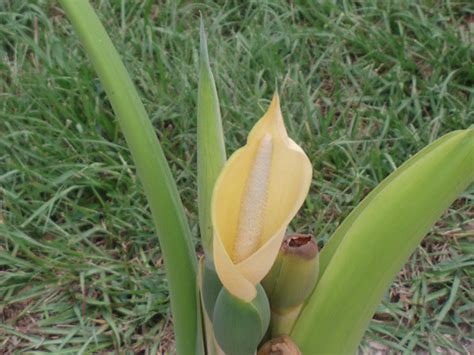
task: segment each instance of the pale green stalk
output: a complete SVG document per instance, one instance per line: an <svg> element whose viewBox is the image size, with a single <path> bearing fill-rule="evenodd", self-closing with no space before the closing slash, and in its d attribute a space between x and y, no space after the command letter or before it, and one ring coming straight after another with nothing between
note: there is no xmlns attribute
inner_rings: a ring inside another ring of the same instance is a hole
<svg viewBox="0 0 474 355"><path fill-rule="evenodd" d="M209 292L207 295L203 294L203 291L208 291L208 288L214 288L213 282L209 282L209 276L215 276L217 279L217 275L207 275L206 278L206 273L204 257L202 257L199 262L198 283L200 287L201 305L201 311L203 318L203 324L205 336L206 351L206 355L225 355L218 345L215 338L214 334L213 325L210 317L213 313L209 313L206 307L206 301L205 297L209 296ZM212 304L212 308L215 304L215 300L213 297ZM218 293L222 287L219 281L220 285Z"/></svg>
<svg viewBox="0 0 474 355"><path fill-rule="evenodd" d="M60 2L82 42L87 53L93 64L106 91L130 150L151 209L153 219L156 227L165 264L170 293L177 352L181 354L202 354L202 346L198 345L202 340L198 325L196 271L197 264L190 232L176 185L152 125L133 84L110 39L94 11L87 0L61 0Z"/></svg>
<svg viewBox="0 0 474 355"><path fill-rule="evenodd" d="M286 335L290 334L293 327L302 309L303 305L301 304L289 310L285 310L285 313L279 313L272 310L271 313L271 319L270 326L271 334L273 338L279 336Z"/></svg>
<svg viewBox="0 0 474 355"><path fill-rule="evenodd" d="M201 18L200 35L200 56L199 79L197 109L197 150L198 172L198 198L199 218L202 244L207 258L212 260L212 245L213 233L211 221L211 201L214 184L226 160L226 156L219 103L213 75L210 66L207 45L206 36L203 23Z"/></svg>
<svg viewBox="0 0 474 355"><path fill-rule="evenodd" d="M443 212L454 200L474 179L474 129L450 133L422 151L405 164L368 196L350 219L350 225L346 226L343 235L339 237L336 247L331 251L332 255L325 264L322 276L296 323L291 335L304 354L354 354L376 308L394 277L419 244L423 237Z"/></svg>

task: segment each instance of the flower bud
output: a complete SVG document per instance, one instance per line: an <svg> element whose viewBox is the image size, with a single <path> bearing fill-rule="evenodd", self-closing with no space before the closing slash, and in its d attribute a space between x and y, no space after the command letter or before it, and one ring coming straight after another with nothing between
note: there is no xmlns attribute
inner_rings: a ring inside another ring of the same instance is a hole
<svg viewBox="0 0 474 355"><path fill-rule="evenodd" d="M256 287L257 293L256 297L252 301L247 302L234 296L223 287L217 298L213 314L213 319L214 333L217 343L226 355L254 355L259 344L266 332L268 328L270 320L270 309L267 297L262 286L258 284Z"/></svg>
<svg viewBox="0 0 474 355"><path fill-rule="evenodd" d="M301 206L305 199L311 183L312 175L311 163L302 149L288 136L282 116L278 94L275 93L269 109L255 125L249 134L246 145L233 153L224 166L214 186L211 204L211 212L213 231L213 257L217 273L223 285L232 295L250 303L256 297L256 287L270 270L278 253L286 228Z"/></svg>
<svg viewBox="0 0 474 355"><path fill-rule="evenodd" d="M311 235L297 234L293 234L285 237L279 251L278 256L271 270L263 280L262 284L268 296L272 312L272 335L275 336L283 334L288 334L291 330L294 323L298 316L303 303L311 293L317 281L319 272L319 257L317 245L314 239Z"/></svg>

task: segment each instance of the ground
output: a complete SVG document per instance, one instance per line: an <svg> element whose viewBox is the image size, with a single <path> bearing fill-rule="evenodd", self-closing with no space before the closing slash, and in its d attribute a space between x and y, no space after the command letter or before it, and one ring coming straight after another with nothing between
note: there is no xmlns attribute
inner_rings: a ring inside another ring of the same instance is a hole
<svg viewBox="0 0 474 355"><path fill-rule="evenodd" d="M196 202L196 97L200 11L208 30L211 61L220 98L228 154L244 143L249 128L262 115L277 85L290 136L303 147L314 164L314 177L309 196L290 230L316 235L320 247L362 198L400 164L430 142L452 130L466 128L474 123L472 45L474 18L469 1L264 1L254 2L224 1L195 4L189 1L102 1L92 1L132 76L152 120L178 184L196 243L199 249ZM167 350L173 344L167 287L160 250L142 189L136 177L134 166L100 82L58 3L50 1L2 0L0 10L0 353L124 353L153 354ZM453 352L468 354L472 349L472 292L473 286L474 190L472 185L445 213L401 271L379 307L361 345L361 352Z"/></svg>

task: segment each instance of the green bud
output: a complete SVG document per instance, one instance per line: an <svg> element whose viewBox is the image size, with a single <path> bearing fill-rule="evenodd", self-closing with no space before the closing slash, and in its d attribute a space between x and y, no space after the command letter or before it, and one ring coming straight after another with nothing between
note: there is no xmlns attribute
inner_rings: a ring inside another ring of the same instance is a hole
<svg viewBox="0 0 474 355"><path fill-rule="evenodd" d="M223 287L216 300L213 317L214 332L217 342L226 355L254 355L259 344L266 332L268 328L270 320L270 309L267 297L263 288L261 285L257 285L257 296L250 302L246 302L232 295Z"/></svg>
<svg viewBox="0 0 474 355"><path fill-rule="evenodd" d="M312 235L294 234L286 236L282 243L278 256L272 268L262 282L264 288L269 299L272 312L272 336L287 334L290 332L304 302L311 293L316 284L319 273L319 257L317 245Z"/></svg>
<svg viewBox="0 0 474 355"><path fill-rule="evenodd" d="M202 277L202 287L201 289L202 297L205 309L209 318L209 319L213 319L213 312L216 300L223 286L216 272L214 264L212 260L208 258L204 258L204 261Z"/></svg>

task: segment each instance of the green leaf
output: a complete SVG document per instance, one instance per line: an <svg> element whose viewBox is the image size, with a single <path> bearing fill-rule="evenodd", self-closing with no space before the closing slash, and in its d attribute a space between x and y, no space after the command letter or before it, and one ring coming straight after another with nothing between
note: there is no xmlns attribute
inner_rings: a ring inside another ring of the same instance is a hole
<svg viewBox="0 0 474 355"><path fill-rule="evenodd" d="M322 275L337 249L340 243L354 222L369 204L378 194L381 191L390 183L403 173L407 169L417 162L441 144L450 139L454 135L458 133L457 131L453 132L450 132L423 149L405 163L380 183L349 215L337 229L331 237L320 253L320 279Z"/></svg>
<svg viewBox="0 0 474 355"><path fill-rule="evenodd" d="M292 337L301 349L302 353L321 354L335 353L342 354L355 352L376 308L393 278L416 248L423 237L443 212L474 179L474 129L450 133L416 155L388 178L364 200L360 206L348 217L349 223L340 227L344 232L336 231L337 243L330 250L331 257L325 260L324 271L311 297L302 312L292 332Z"/></svg>
<svg viewBox="0 0 474 355"><path fill-rule="evenodd" d="M163 254L170 291L177 352L181 354L193 354L203 352L199 345L201 336L198 324L196 278L197 263L190 231L176 185L154 130L136 90L118 54L100 21L87 0L60 0L61 4L80 38L88 55L98 74L113 108L132 155L141 182L150 206Z"/></svg>
<svg viewBox="0 0 474 355"><path fill-rule="evenodd" d="M213 233L211 221L211 201L214 184L226 160L226 156L219 103L218 97L213 75L210 66L207 45L206 36L202 19L201 18L200 35L200 61L198 95L197 112L198 183L198 198L199 220L202 242L207 259L212 259L212 243Z"/></svg>

